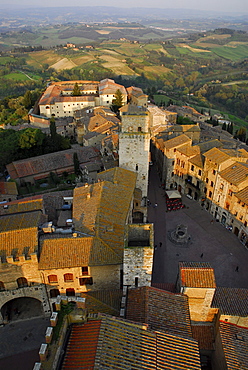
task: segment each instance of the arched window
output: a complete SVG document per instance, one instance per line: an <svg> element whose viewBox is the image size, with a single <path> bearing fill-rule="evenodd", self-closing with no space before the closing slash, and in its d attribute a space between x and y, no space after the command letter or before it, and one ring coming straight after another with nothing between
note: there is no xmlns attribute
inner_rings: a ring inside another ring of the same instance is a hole
<svg viewBox="0 0 248 370"><path fill-rule="evenodd" d="M64 274L64 280L65 282L69 282L73 281L73 274L69 273L65 273L67 274Z"/></svg>
<svg viewBox="0 0 248 370"><path fill-rule="evenodd" d="M5 286L3 282L1 280L0 283L0 291L4 291L5 290Z"/></svg>
<svg viewBox="0 0 248 370"><path fill-rule="evenodd" d="M19 288L23 287L27 287L28 286L28 282L26 278L25 277L21 277L17 279L17 283Z"/></svg>
<svg viewBox="0 0 248 370"><path fill-rule="evenodd" d="M49 275L48 278L49 283L57 283L58 281L57 275Z"/></svg>

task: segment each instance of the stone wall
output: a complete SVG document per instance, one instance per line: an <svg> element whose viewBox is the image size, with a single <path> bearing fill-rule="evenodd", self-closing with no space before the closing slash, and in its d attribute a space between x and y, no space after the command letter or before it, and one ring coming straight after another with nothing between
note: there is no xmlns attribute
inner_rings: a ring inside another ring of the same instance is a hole
<svg viewBox="0 0 248 370"><path fill-rule="evenodd" d="M151 286L152 273L153 257L153 248L149 247L132 247L128 248L125 248L124 253L124 269L123 271L124 275L124 279L123 284L129 286L133 288L137 286Z"/></svg>
<svg viewBox="0 0 248 370"><path fill-rule="evenodd" d="M123 272L123 284L131 287L142 286L150 286L152 277L153 256L154 250L153 246L154 244L154 237L153 224L135 224L131 225L128 225L127 237L124 251Z"/></svg>

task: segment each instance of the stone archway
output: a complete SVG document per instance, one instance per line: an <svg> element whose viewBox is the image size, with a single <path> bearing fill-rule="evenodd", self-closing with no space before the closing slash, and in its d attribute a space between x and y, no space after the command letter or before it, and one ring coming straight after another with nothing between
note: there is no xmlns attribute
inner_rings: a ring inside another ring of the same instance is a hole
<svg viewBox="0 0 248 370"><path fill-rule="evenodd" d="M42 316L45 314L44 313L41 301L37 299L30 297L20 297L7 301L1 308L1 313L4 320L8 322L17 320L30 318L35 317Z"/></svg>

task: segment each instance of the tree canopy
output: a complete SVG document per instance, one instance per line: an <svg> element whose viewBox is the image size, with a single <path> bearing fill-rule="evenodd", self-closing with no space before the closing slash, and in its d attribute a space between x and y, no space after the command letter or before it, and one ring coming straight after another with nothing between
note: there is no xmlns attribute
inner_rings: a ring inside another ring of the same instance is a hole
<svg viewBox="0 0 248 370"><path fill-rule="evenodd" d="M73 89L72 94L72 96L80 96L81 94L81 92L77 82L76 82Z"/></svg>

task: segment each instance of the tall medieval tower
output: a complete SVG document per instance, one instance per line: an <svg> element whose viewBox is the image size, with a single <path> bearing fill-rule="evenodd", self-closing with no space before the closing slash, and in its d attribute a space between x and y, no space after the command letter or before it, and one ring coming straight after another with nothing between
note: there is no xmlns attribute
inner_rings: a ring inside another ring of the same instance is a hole
<svg viewBox="0 0 248 370"><path fill-rule="evenodd" d="M150 146L150 137L149 114L148 110L146 108L133 105L126 105L120 109L121 113L121 131L119 135L119 166L126 169L137 172L137 178L136 187L142 190L142 198L147 197L148 189L149 156Z"/></svg>

